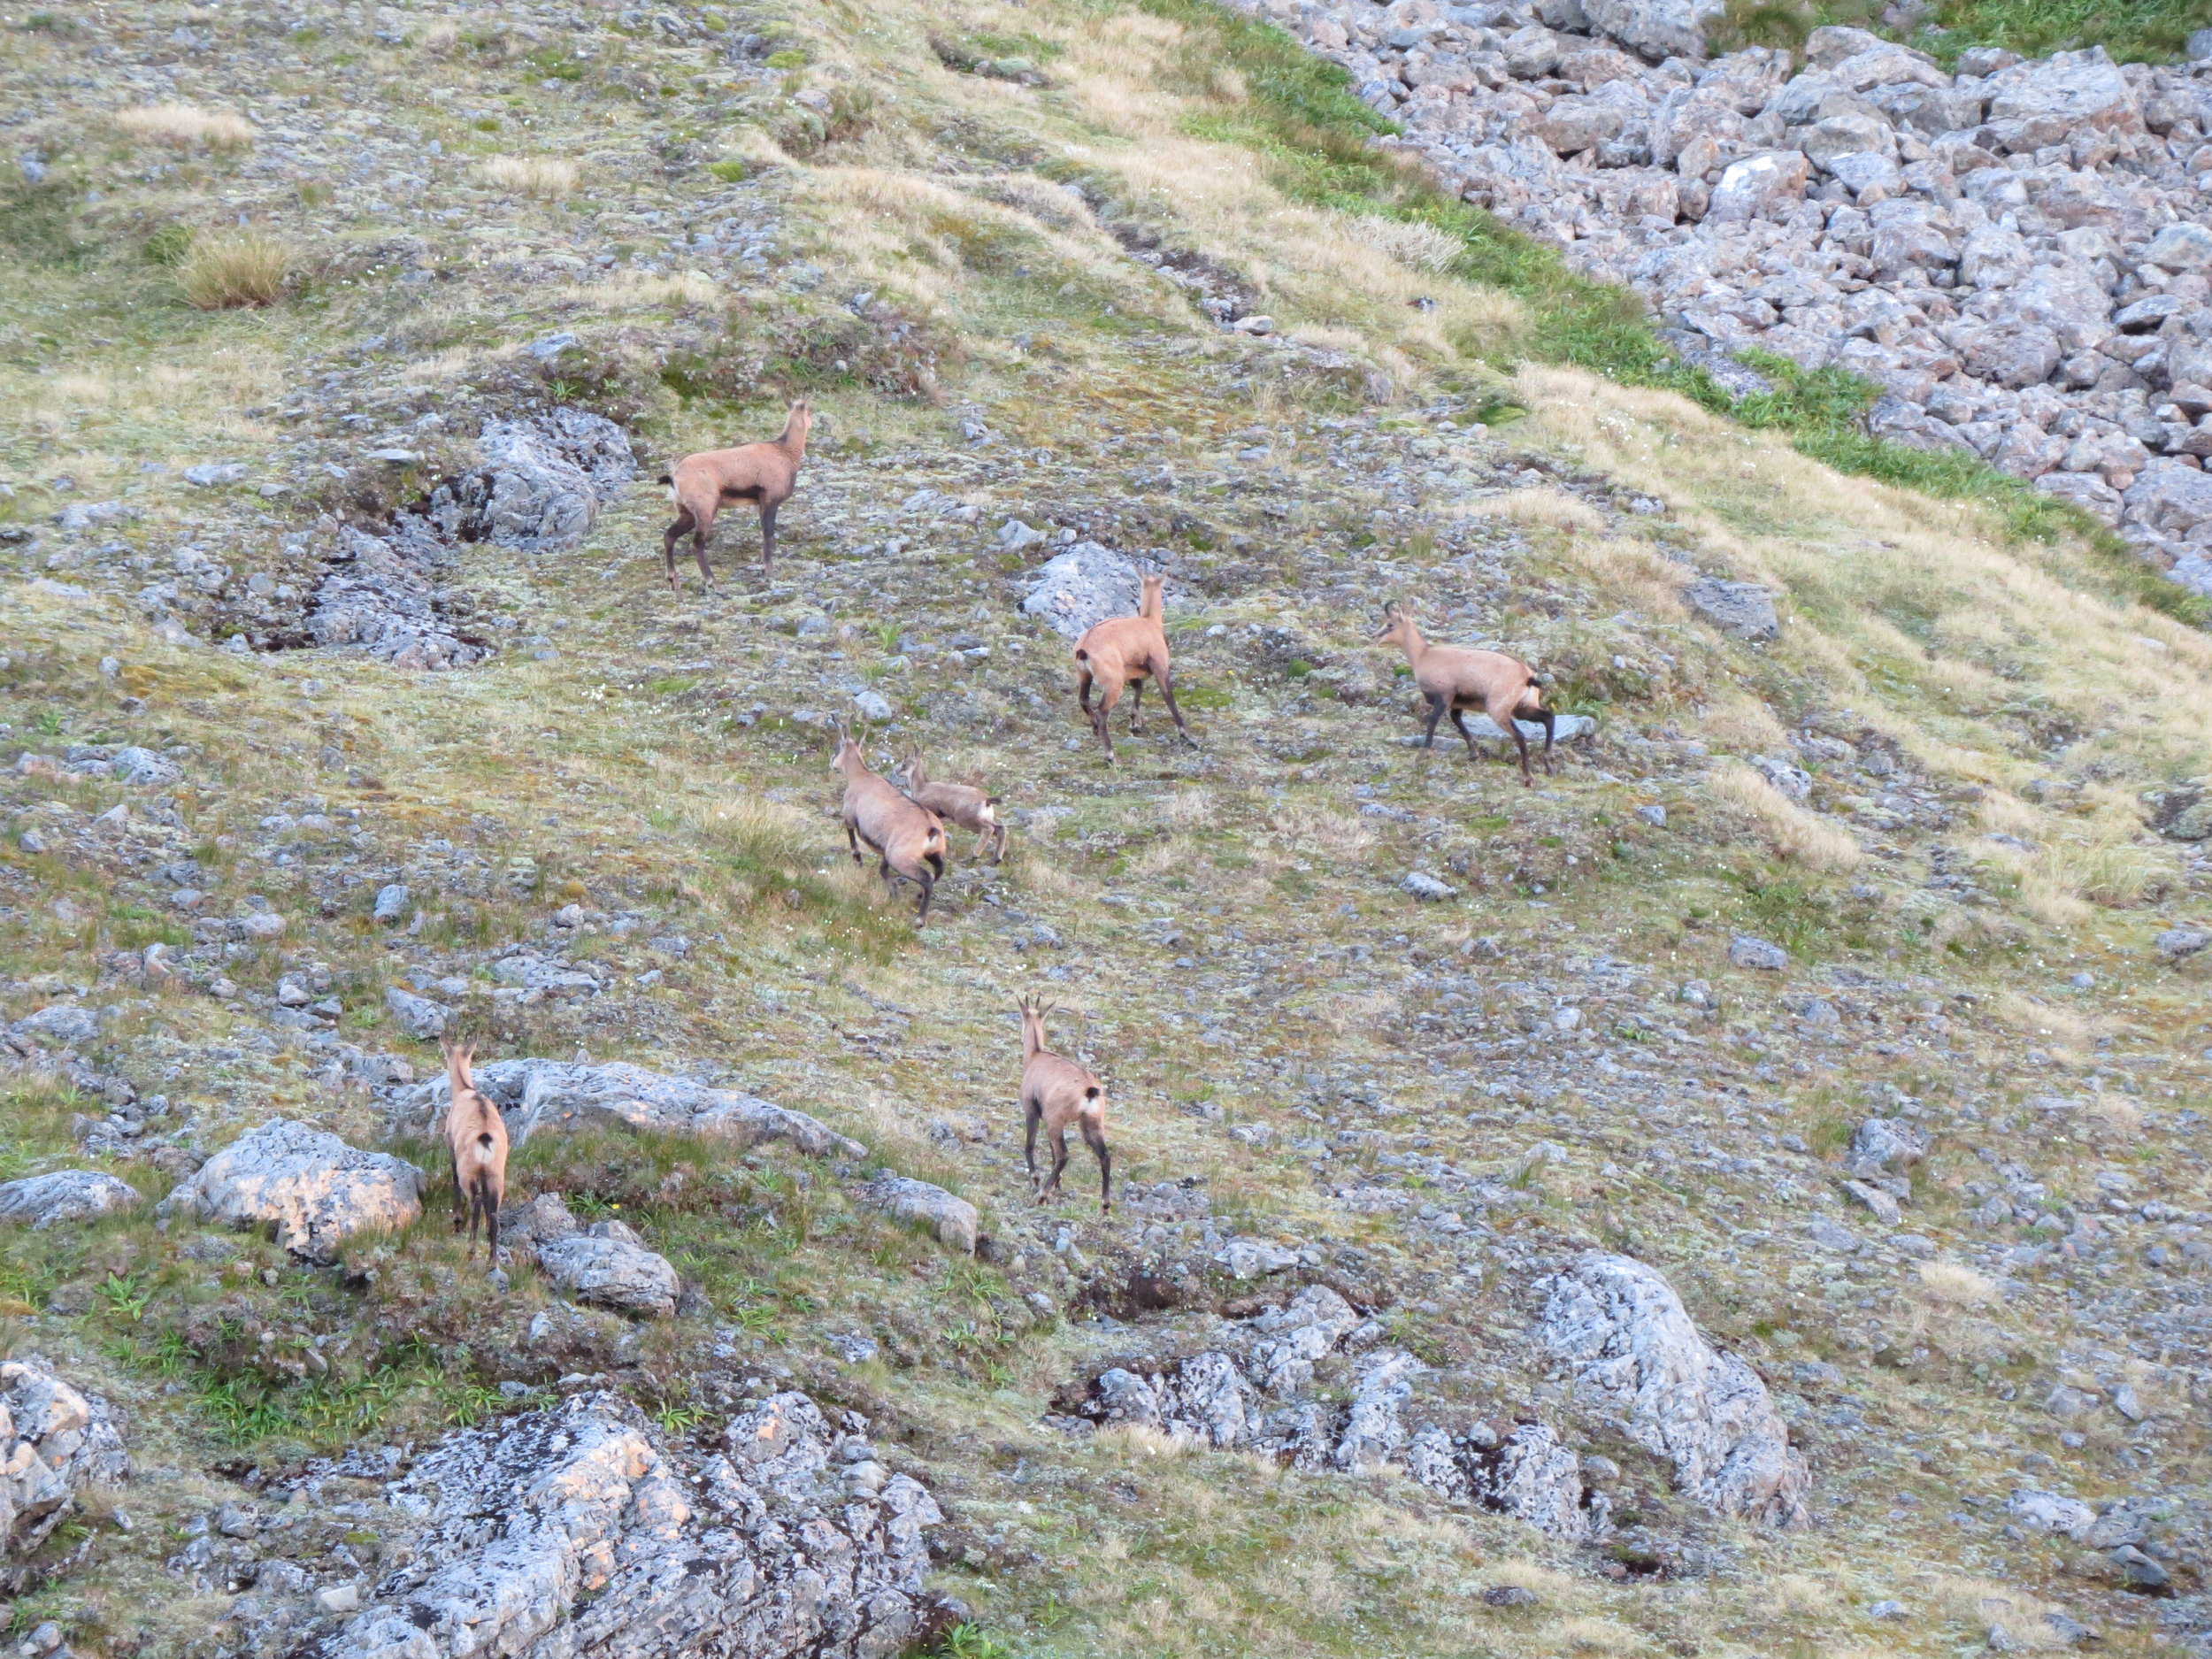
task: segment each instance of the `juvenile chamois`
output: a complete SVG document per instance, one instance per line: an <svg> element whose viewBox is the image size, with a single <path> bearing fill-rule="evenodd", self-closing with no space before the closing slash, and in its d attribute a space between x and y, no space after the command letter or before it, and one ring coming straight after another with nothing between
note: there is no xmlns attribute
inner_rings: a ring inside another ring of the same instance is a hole
<svg viewBox="0 0 2212 1659"><path fill-rule="evenodd" d="M1104 1087L1092 1072L1045 1048L1044 1015L1050 1010L1033 997L1021 1000L1024 1061L1019 1094L1025 1117L1025 1160L1040 1206L1059 1187L1069 1155L1064 1133L1071 1120L1096 1156L1101 1172L1101 1214L1110 1213L1110 1154L1103 1133ZM1041 1123L1048 1137L1055 1158L1048 1178L1038 1181L1034 1154L1038 1129Z"/></svg>
<svg viewBox="0 0 2212 1659"><path fill-rule="evenodd" d="M1378 644L1395 643L1402 649L1427 708L1424 747L1432 747L1439 721L1448 711L1466 744L1471 759L1478 757L1474 737L1463 718L1462 710L1480 709L1516 745L1525 787L1532 787L1527 741L1517 723L1521 718L1542 724L1545 730L1544 764L1550 773L1555 716L1541 703L1542 680L1521 661L1497 651L1426 645L1410 613L1394 603L1385 607L1383 629L1375 636Z"/></svg>
<svg viewBox="0 0 2212 1659"><path fill-rule="evenodd" d="M926 921L936 881L944 875L947 839L938 814L910 800L887 780L867 767L862 741L856 741L840 721L837 729L840 741L830 767L844 778L841 815L855 863L861 864L861 842L879 856L879 872L891 887L899 876L915 882L920 889L917 922Z"/></svg>
<svg viewBox="0 0 2212 1659"><path fill-rule="evenodd" d="M678 514L664 535L664 566L672 588L676 588L675 544L687 533L693 537L693 552L705 584L712 587L714 577L705 551L721 505L728 502L750 501L757 504L762 534L764 573L772 570L777 512L794 492L810 428L810 409L803 399L791 404L783 433L773 440L687 456L660 478Z"/></svg>
<svg viewBox="0 0 2212 1659"><path fill-rule="evenodd" d="M1126 685L1130 691L1132 734L1140 730L1140 703L1143 680L1148 675L1156 679L1175 725L1186 742L1196 747L1176 703L1171 681L1170 656L1164 624L1164 576L1149 574L1141 577L1140 610L1136 616L1108 618L1093 625L1079 639L1072 652L1079 668L1079 703L1102 742L1110 764L1117 764L1107 719ZM1102 699L1094 710L1089 698L1095 681Z"/></svg>
<svg viewBox="0 0 2212 1659"><path fill-rule="evenodd" d="M938 815L941 818L979 834L979 853L986 843L991 845L993 864L1003 861L1009 831L996 815L997 798L987 795L983 789L967 785L933 781L927 777L923 757L917 752L894 777L903 778L902 788L910 800Z"/></svg>
<svg viewBox="0 0 2212 1659"><path fill-rule="evenodd" d="M472 1248L480 1217L485 1225L491 1259L496 1263L499 1247L499 1213L503 1202L510 1138L499 1110L472 1082L472 1046L442 1042L450 1090L445 1130L455 1183L454 1231L468 1230Z"/></svg>

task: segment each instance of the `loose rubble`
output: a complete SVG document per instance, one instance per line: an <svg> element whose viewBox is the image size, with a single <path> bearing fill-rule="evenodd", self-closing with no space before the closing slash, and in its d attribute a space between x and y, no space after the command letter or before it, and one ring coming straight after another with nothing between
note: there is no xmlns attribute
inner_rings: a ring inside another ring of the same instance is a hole
<svg viewBox="0 0 2212 1659"><path fill-rule="evenodd" d="M1349 71L1366 103L1404 124L1400 147L1424 157L1457 194L1563 249L1576 268L1641 293L1688 362L1713 364L1740 390L1761 384L1728 357L1755 349L1815 369L1834 364L1884 388L1870 428L1910 447L1969 451L2104 520L2185 586L2212 594L2212 254L2211 61L2171 67L2113 64L2100 47L2030 62L1994 48L1968 50L1953 75L1925 55L1852 27L1816 28L1795 74L1786 51L1757 48L1708 59L1701 29L1717 6L1617 0L1562 6L1515 0L1476 5L1245 0Z"/></svg>
<svg viewBox="0 0 2212 1659"><path fill-rule="evenodd" d="M412 1659L419 1654L491 1651L534 1659L687 1659L703 1655L810 1653L826 1659L884 1659L913 1647L943 1623L921 1580L929 1563L925 1532L943 1519L927 1491L910 1477L887 1471L853 1413L834 1428L805 1394L783 1392L731 1419L718 1451L671 1443L618 1394L590 1392L488 1427L451 1432L388 1487L375 1525L387 1559L404 1563L379 1583L370 1603L316 1649L320 1659Z"/></svg>

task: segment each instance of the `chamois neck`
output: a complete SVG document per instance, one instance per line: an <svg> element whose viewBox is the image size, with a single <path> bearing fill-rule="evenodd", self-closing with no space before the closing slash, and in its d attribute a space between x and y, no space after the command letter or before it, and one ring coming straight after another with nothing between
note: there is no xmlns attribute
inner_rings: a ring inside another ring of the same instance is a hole
<svg viewBox="0 0 2212 1659"><path fill-rule="evenodd" d="M1041 1022L1032 1019L1025 1019L1023 1030L1023 1046L1025 1061L1033 1058L1045 1048Z"/></svg>
<svg viewBox="0 0 2212 1659"><path fill-rule="evenodd" d="M777 445L795 456L803 456L810 426L810 415L803 411L795 411L787 418L787 426L775 442Z"/></svg>
<svg viewBox="0 0 2212 1659"><path fill-rule="evenodd" d="M1409 664L1417 664L1426 649L1425 642L1416 624L1409 618L1402 622L1401 647Z"/></svg>

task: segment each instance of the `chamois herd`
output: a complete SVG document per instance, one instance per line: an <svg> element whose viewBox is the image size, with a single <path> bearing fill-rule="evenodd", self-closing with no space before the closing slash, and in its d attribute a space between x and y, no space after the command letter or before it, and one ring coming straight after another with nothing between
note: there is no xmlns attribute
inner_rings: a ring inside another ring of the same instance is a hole
<svg viewBox="0 0 2212 1659"><path fill-rule="evenodd" d="M855 863L872 852L887 885L907 879L918 888L917 922L925 922L949 857L948 823L972 833L995 864L1004 858L1009 834L995 798L974 785L932 780L918 751L885 776L868 766L865 731L856 739L841 720L830 767L842 780L841 820ZM1429 644L1405 607L1387 604L1374 643L1402 649L1425 707L1423 747L1432 747L1438 725L1448 714L1473 760L1479 755L1463 712L1479 710L1514 743L1525 787L1533 783L1524 720L1544 727L1544 768L1551 772L1555 716L1543 703L1543 681L1526 664L1502 653ZM764 572L772 568L777 511L794 494L812 420L804 401L792 404L784 431L774 440L687 456L660 478L677 511L664 534L664 563L671 588L676 587L675 549L687 534L704 585L714 585L706 548L722 505L745 500L758 510ZM1105 1087L1093 1072L1046 1048L1045 1004L1026 997L1020 1002L1023 1048L1018 1102L1025 1124L1025 1161L1039 1205L1058 1194L1068 1159L1067 1130L1074 1126L1099 1163L1101 1213L1111 1209L1111 1159L1104 1132ZM1094 623L1073 647L1079 707L1111 765L1117 764L1108 717L1127 693L1130 733L1138 733L1144 682L1153 680L1183 741L1197 747L1177 703L1164 617L1163 575L1142 576L1137 613ZM470 1048L447 1044L445 1049L450 1099L445 1127L455 1182L455 1231L486 1225L488 1248L495 1258L509 1144L497 1106L472 1086ZM1035 1161L1039 1128L1048 1139L1051 1166L1041 1178Z"/></svg>

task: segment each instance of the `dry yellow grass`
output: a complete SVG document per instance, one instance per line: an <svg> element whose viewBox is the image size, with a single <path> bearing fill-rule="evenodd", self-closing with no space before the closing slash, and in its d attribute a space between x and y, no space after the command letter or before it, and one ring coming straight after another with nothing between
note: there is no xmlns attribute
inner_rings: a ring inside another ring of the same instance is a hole
<svg viewBox="0 0 2212 1659"><path fill-rule="evenodd" d="M1602 515L1587 503L1548 485L1511 489L1480 501L1476 510L1483 516L1499 518L1526 526L1554 530L1568 535L1603 530L1605 521Z"/></svg>
<svg viewBox="0 0 2212 1659"><path fill-rule="evenodd" d="M1961 1263L1947 1260L1933 1260L1922 1263L1917 1269L1922 1293L1932 1302L1953 1308L1975 1308L1995 1302L2000 1294L1995 1280Z"/></svg>
<svg viewBox="0 0 2212 1659"><path fill-rule="evenodd" d="M252 124L242 117L228 111L202 110L191 105L173 103L124 109L115 115L116 125L141 142L165 143L180 149L200 147L219 150L234 150L252 145L257 133Z"/></svg>
<svg viewBox="0 0 2212 1659"><path fill-rule="evenodd" d="M291 269L292 257L288 244L280 238L253 232L237 232L198 237L176 273L177 286L188 303L203 311L271 305L281 296Z"/></svg>
<svg viewBox="0 0 2212 1659"><path fill-rule="evenodd" d="M558 200L573 191L580 179L575 164L557 157L493 157L480 164L479 172L488 183L502 189L542 200Z"/></svg>
<svg viewBox="0 0 2212 1659"><path fill-rule="evenodd" d="M1457 238L1428 225L1392 220L1367 215L1337 214L1336 219L1343 235L1414 269L1433 273L1448 271L1464 251Z"/></svg>
<svg viewBox="0 0 2212 1659"><path fill-rule="evenodd" d="M1814 870L1847 871L1856 867L1863 856L1857 843L1843 830L1785 797L1756 772L1740 764L1728 763L1716 769L1708 780L1709 791L1717 799L1746 811L1778 855Z"/></svg>

